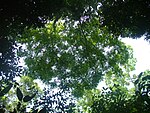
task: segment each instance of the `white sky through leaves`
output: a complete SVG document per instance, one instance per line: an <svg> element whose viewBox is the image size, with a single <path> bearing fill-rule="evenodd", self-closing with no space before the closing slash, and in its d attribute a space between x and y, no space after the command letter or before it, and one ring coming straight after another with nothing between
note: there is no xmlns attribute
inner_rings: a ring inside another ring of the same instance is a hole
<svg viewBox="0 0 150 113"><path fill-rule="evenodd" d="M145 40L144 41L144 37L142 37L138 39L127 38L123 38L122 41L126 43L126 44L131 46L133 49L134 53L133 53L135 58L137 59L136 68L135 66L136 70L132 73L136 74L140 74L139 73L144 71L150 69L150 42L149 42Z"/></svg>
<svg viewBox="0 0 150 113"><path fill-rule="evenodd" d="M133 49L133 54L137 61L136 64L135 71L131 72L131 74L135 74L137 75L141 73L139 72L143 72L147 70L150 70L150 42L149 42L144 39L145 38L144 36L138 39L126 38L122 38L122 41L126 43L126 44L131 46ZM102 81L98 86L97 88L100 89L102 89L102 87L106 87L106 85L104 81ZM131 87L134 85L129 86Z"/></svg>
<svg viewBox="0 0 150 113"><path fill-rule="evenodd" d="M131 73L131 74L135 74L138 75L139 73L149 69L150 71L150 42L149 42L145 40L144 41L144 36L138 39L126 38L122 38L122 41L126 43L126 44L131 46L133 48L134 56L137 60L136 66L135 68L136 70L132 72ZM105 87L106 86L104 82L101 82L98 87L98 89L100 88L101 90L101 87ZM21 59L20 65L23 66L25 66L23 59ZM43 83L39 83L39 81L38 80L38 83L41 84Z"/></svg>

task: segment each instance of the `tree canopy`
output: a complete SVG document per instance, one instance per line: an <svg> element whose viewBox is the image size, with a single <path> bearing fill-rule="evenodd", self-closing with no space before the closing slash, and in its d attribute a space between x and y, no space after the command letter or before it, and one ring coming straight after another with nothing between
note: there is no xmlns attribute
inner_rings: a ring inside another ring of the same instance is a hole
<svg viewBox="0 0 150 113"><path fill-rule="evenodd" d="M3 80L12 80L14 77L19 76L20 72L20 68L18 66L18 58L15 51L16 49L15 43L14 41L10 41L6 38L0 38L0 81Z"/></svg>
<svg viewBox="0 0 150 113"><path fill-rule="evenodd" d="M65 0L54 0L56 1L50 0L23 0L19 1L17 0L13 1L5 0L1 0L0 3L0 18L1 16L0 22L1 30L0 28L1 33L0 36L7 35L12 32L15 31L15 32L19 32L25 28L26 26L30 27L31 26L39 27L44 25L47 21L53 18L54 18L57 20L58 18L68 16L69 18L71 17L74 19L78 19L82 16L83 10L84 12L85 7L89 6L96 5L96 1L94 0L89 0L91 1L82 0L80 3L80 0L71 0L73 1Z"/></svg>
<svg viewBox="0 0 150 113"><path fill-rule="evenodd" d="M23 28L27 26L33 26L37 27L42 26L49 20L53 19L54 17L56 21L57 20L62 17L62 18L68 16L66 17L71 18L74 20L78 20L83 16L90 16L97 11L100 18L100 23L104 26L108 26L110 31L116 34L122 35L128 33L133 37L139 37L144 34L147 35L147 39L149 37L150 27L150 17L149 13L150 7L149 8L150 3L149 0L87 0L81 0L83 1L77 0L54 0L56 1L48 0L24 0L20 1L16 0L15 1L1 0L0 3L0 18L1 16L0 22L1 30L0 28L1 33L0 36L7 35L13 32L13 31L18 32Z"/></svg>
<svg viewBox="0 0 150 113"><path fill-rule="evenodd" d="M150 7L150 1L148 0L102 0L101 3L102 5L100 10L102 10L100 16L104 17L103 18L103 25L105 25L109 27L109 29L112 33L116 33L122 36L129 36L133 38L141 37L142 35L146 35L146 38L149 39L150 37L150 13L149 15Z"/></svg>
<svg viewBox="0 0 150 113"><path fill-rule="evenodd" d="M130 113L145 113L149 112L150 104L150 82L149 71L145 71L145 72L133 77L129 73L135 69L136 58L134 58L132 48L121 41L122 37L138 38L145 34L147 40L149 38L150 26L150 19L149 14L150 4L149 0L81 0L54 0L56 1L48 0L14 0L16 1L1 0L0 3L0 70L0 113L9 112L27 112L28 107L30 107L29 112L37 113L56 112L56 113L63 112L89 112L96 113L100 112L105 113L117 112ZM43 92L37 93L38 87L34 82L34 79L38 79L45 83L45 88ZM95 90L100 81L105 81L108 88L101 90ZM20 57L24 59L25 65L22 72L20 65L18 65ZM135 87L131 90L126 87L131 83L133 83ZM21 77L21 81L14 80L19 76Z"/></svg>
<svg viewBox="0 0 150 113"><path fill-rule="evenodd" d="M107 28L99 29L97 20L94 19L89 22L83 23L79 23L75 26L73 23L71 28L65 27L69 25L63 23L61 20L56 23L55 27L53 27L53 21L46 25L46 28L42 28L32 29L26 30L22 37L19 37L19 42L25 44L26 48L21 50L21 56L25 58L25 61L28 68L27 70L32 77L36 79L41 79L48 83L52 78L56 77L60 82L64 80L69 86L74 88L78 91L79 88L80 94L82 94L81 92L88 88L89 89L96 87L105 74L108 74L108 76L128 76L123 70L122 68L127 67L131 71L133 67L127 62L129 58L134 65L134 60L132 55L132 51L129 47L127 48L124 43L120 41L117 37L107 32Z"/></svg>
<svg viewBox="0 0 150 113"><path fill-rule="evenodd" d="M76 111L80 112L97 113L121 113L119 112L124 113L148 113L150 109L150 101L149 89L150 88L148 84L150 79L149 80L150 75L148 75L150 71L146 71L144 72L139 74L138 77L136 77L134 81L135 85L134 89L129 90L127 87L121 87L123 86L119 84L119 85L114 84L114 85L110 87L104 88L101 90L87 90L83 96L83 97L78 100L78 102L77 106Z"/></svg>
<svg viewBox="0 0 150 113"><path fill-rule="evenodd" d="M121 37L129 36L133 38L135 38L139 37L143 35L146 35L146 39L149 39L149 27L150 23L149 10L149 0L94 0L89 0L91 1L83 0L82 1L76 0L71 0L73 1L65 0L54 0L56 1L48 0L27 0L17 1L19 0L11 1L1 0L0 3L0 33L1 47L6 48L8 48L8 44L5 44L6 40L7 40L9 44L9 51L13 51L15 50L11 47L16 43L15 40L16 36L13 35L20 35L24 29L24 28L29 27L44 27L45 23L46 23L51 20L54 20L54 23L61 18L66 18L66 17L71 20L80 20L84 18L90 19L94 17L98 17L99 19L100 28L107 27L110 33L112 33L118 36L123 36ZM11 59L9 58L13 63L11 65L17 62L15 58L11 57ZM3 62L7 60L3 55L1 50L0 54L3 58ZM10 56L13 56L14 56L13 52L9 52ZM3 50L6 54L8 49L3 49ZM6 70L8 70L10 66L9 66L5 66ZM12 39L12 34L13 36L13 40L10 40L10 36ZM9 64L5 62L6 65L8 65ZM12 65L11 70L13 67Z"/></svg>
<svg viewBox="0 0 150 113"><path fill-rule="evenodd" d="M1 0L0 3L0 41L1 51L0 49L1 64L0 64L3 69L2 69L1 73L5 73L5 76L9 76L8 73L9 72L13 69L13 73L17 73L19 72L13 68L16 67L18 62L15 56L14 51L17 51L14 47L15 44L16 46L16 35L20 35L26 27L41 27L50 20L53 19L56 21L60 18L66 17L66 16L73 19L73 20L77 20L81 17L85 7L96 5L96 1L94 0L89 1L83 0L81 2L78 0L68 1L70 0L54 0L56 1L50 0L22 0L20 1L16 0L12 1L6 0ZM13 57L9 58L9 62L8 64L8 59L5 55L9 53L10 54L8 55ZM5 67L5 72L4 70Z"/></svg>

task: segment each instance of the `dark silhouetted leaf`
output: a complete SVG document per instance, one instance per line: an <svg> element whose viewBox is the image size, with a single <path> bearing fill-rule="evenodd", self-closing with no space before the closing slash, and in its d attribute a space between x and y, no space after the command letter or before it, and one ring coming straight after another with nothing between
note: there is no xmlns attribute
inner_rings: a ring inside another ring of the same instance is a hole
<svg viewBox="0 0 150 113"><path fill-rule="evenodd" d="M8 93L11 88L12 88L12 84L10 84L0 92L0 96L3 96Z"/></svg>
<svg viewBox="0 0 150 113"><path fill-rule="evenodd" d="M20 89L17 87L17 96L20 102L21 100L22 102L23 95Z"/></svg>
<svg viewBox="0 0 150 113"><path fill-rule="evenodd" d="M36 93L35 93L31 96L28 95L23 98L24 103L25 102L28 102L29 101L35 97Z"/></svg>
<svg viewBox="0 0 150 113"><path fill-rule="evenodd" d="M0 113L5 113L5 109L1 108L3 109L0 109Z"/></svg>
<svg viewBox="0 0 150 113"><path fill-rule="evenodd" d="M45 106L43 109L42 109L37 113L47 113L46 110Z"/></svg>
<svg viewBox="0 0 150 113"><path fill-rule="evenodd" d="M21 104L21 102L18 102L17 106L17 110L20 110Z"/></svg>
<svg viewBox="0 0 150 113"><path fill-rule="evenodd" d="M150 76L149 75L144 77L143 76L142 81L146 80L150 80Z"/></svg>
<svg viewBox="0 0 150 113"><path fill-rule="evenodd" d="M31 100L32 98L28 95L24 97L23 100L25 102L27 102Z"/></svg>
<svg viewBox="0 0 150 113"><path fill-rule="evenodd" d="M138 79L139 77L140 79L143 74L143 72L142 72L138 75Z"/></svg>
<svg viewBox="0 0 150 113"><path fill-rule="evenodd" d="M19 83L15 82L15 84L19 86Z"/></svg>
<svg viewBox="0 0 150 113"><path fill-rule="evenodd" d="M138 78L137 80L133 83L138 84L139 80Z"/></svg>
<svg viewBox="0 0 150 113"><path fill-rule="evenodd" d="M37 113L38 112L38 108L37 110L35 110L31 113Z"/></svg>

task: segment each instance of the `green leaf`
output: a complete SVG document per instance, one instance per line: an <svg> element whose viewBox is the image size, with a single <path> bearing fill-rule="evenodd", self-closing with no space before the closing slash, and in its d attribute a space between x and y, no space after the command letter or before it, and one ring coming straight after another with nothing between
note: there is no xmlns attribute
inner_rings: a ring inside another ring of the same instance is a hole
<svg viewBox="0 0 150 113"><path fill-rule="evenodd" d="M142 72L138 75L138 79L139 77L140 79L143 74L143 72Z"/></svg>
<svg viewBox="0 0 150 113"><path fill-rule="evenodd" d="M35 97L36 93L35 93L31 96L28 95L23 98L24 103L25 102L28 102L29 101Z"/></svg>
<svg viewBox="0 0 150 113"><path fill-rule="evenodd" d="M12 87L12 86L11 82L9 85L0 92L0 96L3 96L9 92Z"/></svg>
<svg viewBox="0 0 150 113"><path fill-rule="evenodd" d="M20 89L17 87L17 96L20 102L21 100L22 102L23 95Z"/></svg>
<svg viewBox="0 0 150 113"><path fill-rule="evenodd" d="M143 76L142 81L146 80L150 80L150 76L148 75L144 77Z"/></svg>
<svg viewBox="0 0 150 113"><path fill-rule="evenodd" d="M32 98L28 95L24 97L23 100L25 102L27 102L31 100Z"/></svg>
<svg viewBox="0 0 150 113"><path fill-rule="evenodd" d="M137 80L133 83L138 84L139 80L138 78Z"/></svg>

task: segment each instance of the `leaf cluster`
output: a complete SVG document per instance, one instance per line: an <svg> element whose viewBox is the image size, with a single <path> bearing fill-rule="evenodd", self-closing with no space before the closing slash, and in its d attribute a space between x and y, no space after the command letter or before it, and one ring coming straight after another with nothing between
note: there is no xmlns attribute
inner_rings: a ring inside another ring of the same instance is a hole
<svg viewBox="0 0 150 113"><path fill-rule="evenodd" d="M84 97L79 100L78 105L81 107L77 107L76 111L92 113L127 113L148 113L150 109L149 110L149 106L145 104L145 103L141 98L139 95L137 95L130 91L126 88L122 87L123 86L114 85L113 87L109 88L104 88L100 91L87 91L84 96Z"/></svg>

